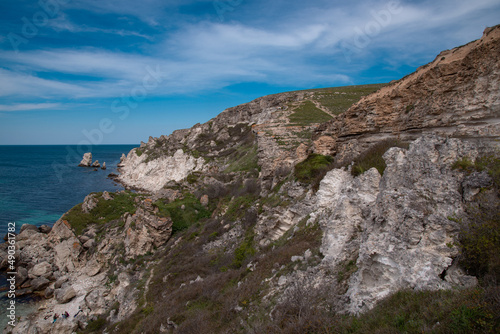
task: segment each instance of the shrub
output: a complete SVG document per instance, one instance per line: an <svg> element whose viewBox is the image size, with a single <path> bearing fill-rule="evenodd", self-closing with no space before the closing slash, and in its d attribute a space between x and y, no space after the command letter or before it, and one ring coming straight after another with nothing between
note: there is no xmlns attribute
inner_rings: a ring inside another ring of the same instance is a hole
<svg viewBox="0 0 500 334"><path fill-rule="evenodd" d="M378 170L381 175L384 173L386 166L385 160L383 158L384 153L390 148L394 147L398 147L407 149L409 144L401 142L397 140L386 140L376 144L372 147L364 152L355 160L351 170L352 176L357 176L362 174L368 170L374 167Z"/></svg>
<svg viewBox="0 0 500 334"><path fill-rule="evenodd" d="M232 264L235 268L240 268L247 257L250 256L254 255L256 251L254 247L253 246L253 235L249 235L251 236L247 236L240 246L235 250L234 255L234 260Z"/></svg>
<svg viewBox="0 0 500 334"><path fill-rule="evenodd" d="M453 164L453 168L459 168L470 172L471 170L486 171L491 176L494 182L490 189L485 189L479 193L476 199L467 208L468 220L464 222L459 221L461 227L459 235L459 245L461 250L460 263L463 268L470 274L482 278L489 276L496 280L500 280L500 209L498 196L500 187L499 179L500 171L500 159L493 156L487 156L485 157L480 157L473 163L466 158L459 160Z"/></svg>
<svg viewBox="0 0 500 334"><path fill-rule="evenodd" d="M458 160L452 165L452 169L470 170L474 165L474 163L470 161L468 157L463 157L463 158Z"/></svg>
<svg viewBox="0 0 500 334"><path fill-rule="evenodd" d="M303 183L318 183L324 176L332 167L333 157L312 153L314 154L309 155L307 159L299 163L295 167L294 174L297 180Z"/></svg>
<svg viewBox="0 0 500 334"><path fill-rule="evenodd" d="M160 200L153 204L158 207L160 216L169 217L172 219L172 234L183 230L196 223L204 218L208 218L211 216L211 212L205 208L193 194L186 194L183 199L178 199L170 203L166 203Z"/></svg>

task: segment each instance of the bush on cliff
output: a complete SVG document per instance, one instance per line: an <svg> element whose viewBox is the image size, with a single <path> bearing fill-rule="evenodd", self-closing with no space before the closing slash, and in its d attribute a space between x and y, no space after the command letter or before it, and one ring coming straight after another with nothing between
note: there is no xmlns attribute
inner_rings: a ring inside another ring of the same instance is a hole
<svg viewBox="0 0 500 334"><path fill-rule="evenodd" d="M204 218L208 218L211 216L211 212L205 208L193 194L187 194L182 198L166 204L164 201L160 200L154 203L159 210L159 215L162 216L171 218L173 223L172 228L172 233L175 233L185 229Z"/></svg>
<svg viewBox="0 0 500 334"><path fill-rule="evenodd" d="M376 144L372 147L364 152L357 158L355 159L352 167L351 172L353 176L357 176L362 174L370 169L374 167L378 170L382 176L384 172L386 167L385 159L384 161L383 156L387 150L393 147L398 147L408 149L409 145L406 143L401 142L397 140L386 140Z"/></svg>
<svg viewBox="0 0 500 334"><path fill-rule="evenodd" d="M319 182L323 177L332 167L333 157L313 153L307 157L307 159L299 163L295 167L294 174L297 180L303 183L308 183L319 184Z"/></svg>
<svg viewBox="0 0 500 334"><path fill-rule="evenodd" d="M65 214L62 218L68 221L77 235L81 234L84 229L93 224L97 224L101 225L120 218L124 213L128 212L134 214L136 210L134 199L139 195L131 192L122 192L113 194L113 198L109 200L104 200L102 197L102 193L95 193L95 198L97 201L97 205L88 213L84 213L82 210L82 204L78 204Z"/></svg>

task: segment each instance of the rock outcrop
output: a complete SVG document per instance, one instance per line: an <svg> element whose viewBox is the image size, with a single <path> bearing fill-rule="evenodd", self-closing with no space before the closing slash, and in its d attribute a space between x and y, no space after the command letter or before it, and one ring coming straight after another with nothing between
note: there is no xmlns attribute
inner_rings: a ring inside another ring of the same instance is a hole
<svg viewBox="0 0 500 334"><path fill-rule="evenodd" d="M485 145L496 140L500 134L500 25L486 30L481 39L460 47L440 53L433 62L421 67L415 72L402 79L382 88L377 92L362 99L346 112L336 117L331 121L320 126L316 132L314 146L315 152L323 154L337 155L337 160L349 160L381 140L391 138L404 141L413 140L426 133L432 133L475 140L479 137Z"/></svg>
<svg viewBox="0 0 500 334"><path fill-rule="evenodd" d="M92 153L90 152L83 154L83 158L78 166L81 167L91 167L92 165Z"/></svg>
<svg viewBox="0 0 500 334"><path fill-rule="evenodd" d="M134 215L127 213L123 215L116 227L107 229L102 239L97 240L95 228L87 229L82 235L77 236L67 220L59 219L48 233L41 232L34 225L23 224L22 232L15 237L18 255L16 283L20 293L35 293L46 299L38 312L29 316L12 329L12 333L69 333L85 326L91 320L109 313L109 307L118 301L121 305L119 312L115 312L113 316L114 321L122 320L135 310L137 294L132 288L130 279L137 280L145 274L138 272L132 275L119 272L117 282L109 282L110 267L145 254L165 245L172 233L172 223L170 219L156 216L151 205L143 205L139 203L138 211ZM99 201L112 201L113 197L107 192L100 197L93 194L87 196L82 207L82 213L92 213ZM53 313L63 314L67 310L71 317L52 324ZM6 244L0 244L0 260L7 259ZM152 202L146 199L145 203Z"/></svg>
<svg viewBox="0 0 500 334"><path fill-rule="evenodd" d="M459 284L468 286L476 284L476 279L456 270L452 271L454 260L458 255L458 247L452 246L459 230L458 220L466 217L460 188L464 177L451 169L453 162L465 157L474 160L478 153L477 148L468 142L457 139L449 139L433 135L421 137L411 144L409 149L391 148L384 156L387 166L383 176L374 168L355 178L346 169L335 169L329 172L322 181L317 195L318 209L311 216L323 226L324 236L322 251L325 256L323 263L333 267L339 267L347 261L353 260L358 269L350 278L348 283L349 311L355 313L372 308L378 300L400 289L415 289L430 290L450 288ZM449 217L457 218L450 221Z"/></svg>

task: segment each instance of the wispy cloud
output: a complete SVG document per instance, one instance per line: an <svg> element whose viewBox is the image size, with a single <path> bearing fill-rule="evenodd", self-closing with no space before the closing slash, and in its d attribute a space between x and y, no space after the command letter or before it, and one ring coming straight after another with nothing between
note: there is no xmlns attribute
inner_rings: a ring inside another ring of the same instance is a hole
<svg viewBox="0 0 500 334"><path fill-rule="evenodd" d="M50 109L54 110L61 109L63 107L61 103L23 103L25 104L0 105L0 112L11 112L20 111L37 110Z"/></svg>
<svg viewBox="0 0 500 334"><path fill-rule="evenodd" d="M483 22L494 22L500 10L499 0L455 1L399 1L400 10L375 36L370 36L370 43L356 54L355 66L346 62L341 46L343 42L350 41L371 22L376 22L374 14L386 9L390 1L370 0L339 4L324 0L315 0L307 4L291 1L264 2L260 1L244 3L233 11L228 21L220 23L210 1L148 0L143 2L115 0L105 1L76 0L69 3L57 17L49 21L44 33L56 40L60 36L54 30L63 35L67 33L71 36L72 47L43 44L24 52L0 51L0 96L11 98L18 103L20 98L110 98L122 96L141 83L147 72L146 67L161 69L162 83L151 95L164 96L211 91L240 83L256 82L272 85L301 87L356 83L360 73L380 63L394 72L403 64L420 65L424 58L436 53L446 45L453 46L479 37ZM113 35L140 37L123 50L113 44ZM137 17L147 23L140 27L134 20L133 28L126 28L117 16L128 22L130 17ZM183 7L205 5L200 13L185 14ZM151 26L157 27L153 36L143 32ZM95 33L89 41L81 37L81 33ZM102 15L106 19L97 20L94 15ZM91 12L93 20L84 20ZM116 22L110 21L109 13ZM103 33L111 36L104 38Z"/></svg>
<svg viewBox="0 0 500 334"><path fill-rule="evenodd" d="M48 21L48 25L53 29L58 32L67 31L73 33L93 33L108 34L122 36L133 36L143 38L151 42L152 37L132 30L118 29L109 29L97 27L89 26L85 24L81 25L76 24L69 19L66 14L61 14L56 18Z"/></svg>

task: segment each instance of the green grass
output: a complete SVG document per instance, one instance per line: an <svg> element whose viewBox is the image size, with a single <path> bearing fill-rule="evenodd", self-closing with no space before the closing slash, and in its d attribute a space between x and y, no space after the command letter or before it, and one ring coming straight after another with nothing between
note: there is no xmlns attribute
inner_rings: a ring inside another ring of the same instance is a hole
<svg viewBox="0 0 500 334"><path fill-rule="evenodd" d="M302 162L298 163L295 167L294 174L297 180L303 183L314 183L321 179L325 175L327 171L331 169L331 165L333 161L333 157L316 154L310 154L307 159Z"/></svg>
<svg viewBox="0 0 500 334"><path fill-rule="evenodd" d="M313 124L322 123L329 121L332 117L323 111L319 109L310 101L304 101L299 107L295 109L293 113L289 116L290 122L295 125L299 125L304 126Z"/></svg>
<svg viewBox="0 0 500 334"><path fill-rule="evenodd" d="M251 233L250 235L246 237L239 247L235 249L234 255L234 259L232 265L236 268L240 268L247 257L252 256L257 252L253 246L253 236Z"/></svg>
<svg viewBox="0 0 500 334"><path fill-rule="evenodd" d="M315 94L315 98L325 107L329 109L332 113L337 115L342 113L349 109L353 104L359 101L362 97L371 94L386 85L384 84L375 84L371 85L350 86L312 90Z"/></svg>
<svg viewBox="0 0 500 334"><path fill-rule="evenodd" d="M378 170L381 175L384 173L386 166L385 160L383 158L384 153L391 147L399 147L407 149L409 145L405 143L395 140L386 140L378 143L363 153L356 159L354 160L354 164L352 167L351 172L353 176L357 176L365 172L374 167Z"/></svg>
<svg viewBox="0 0 500 334"><path fill-rule="evenodd" d="M247 172L259 169L258 160L258 149L257 145L253 145L249 146L238 147L232 158L232 160L224 171L225 173L234 172Z"/></svg>
<svg viewBox="0 0 500 334"><path fill-rule="evenodd" d="M247 209L254 205L257 199L254 195L248 194L246 195L240 196L233 199L229 204L226 212L224 216L227 219L231 221L235 221L238 219L243 217Z"/></svg>
<svg viewBox="0 0 500 334"><path fill-rule="evenodd" d="M195 196L191 194L186 194L183 199L178 199L170 203L166 203L160 200L154 203L155 206L159 208L159 216L170 217L173 223L172 228L172 234L183 230L196 223L204 218L208 218L211 216L211 212L205 208ZM184 209L181 208L184 204Z"/></svg>
<svg viewBox="0 0 500 334"><path fill-rule="evenodd" d="M105 201L107 200L102 199L102 193L94 193L98 202L95 208L88 213L83 213L82 208L82 204L78 204L62 217L64 219L68 221L77 235L81 234L84 229L93 224L102 225L116 219L120 218L124 213L128 212L134 214L136 210L133 199L139 195L137 194L129 192L123 193L115 193L111 194L114 199Z"/></svg>
<svg viewBox="0 0 500 334"><path fill-rule="evenodd" d="M468 170L474 167L474 163L467 157L463 157L455 162L454 164L453 162L452 169Z"/></svg>
<svg viewBox="0 0 500 334"><path fill-rule="evenodd" d="M495 324L493 320L493 305L488 305L485 301L486 296L484 291L480 289L472 289L463 291L444 290L434 291L400 291L382 301L372 310L358 317L352 317L344 325L337 329L341 333L451 333L494 333Z"/></svg>

